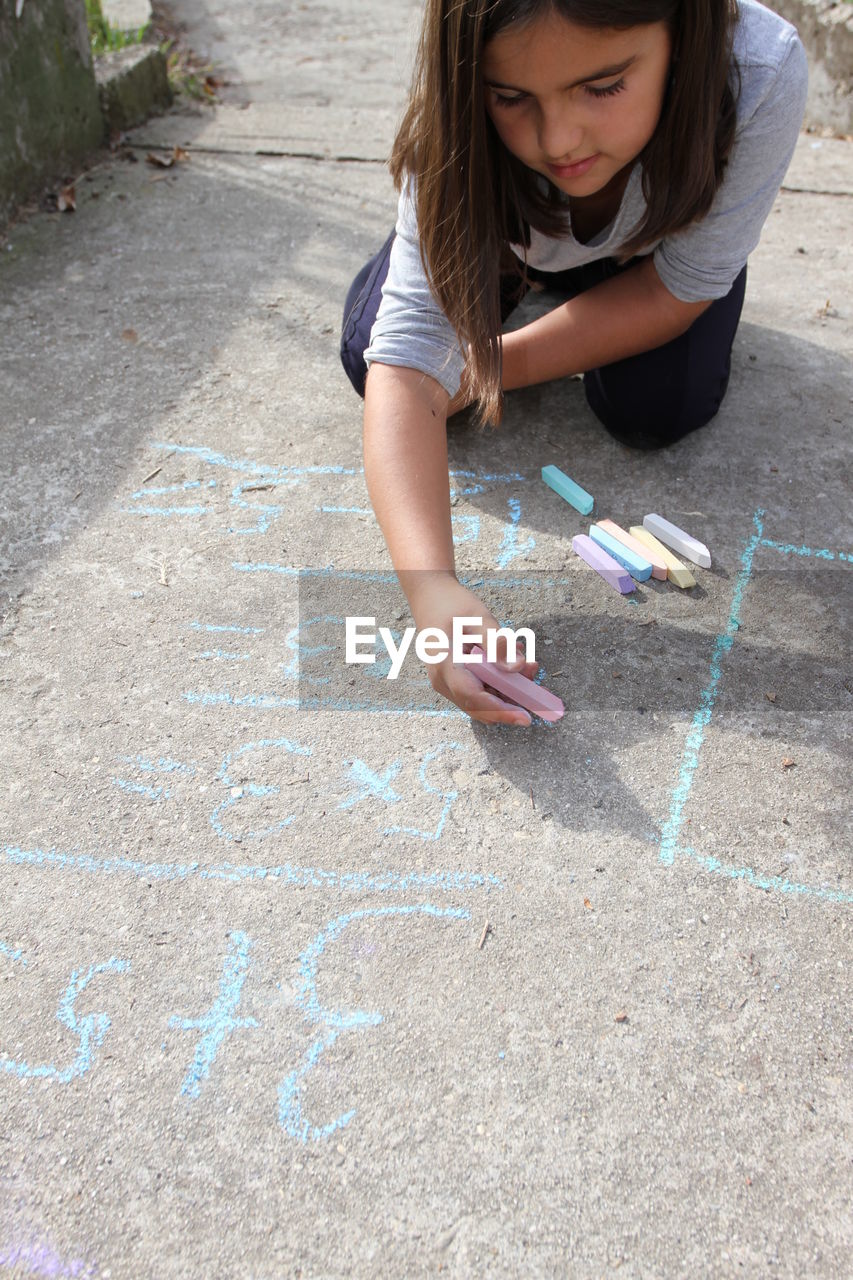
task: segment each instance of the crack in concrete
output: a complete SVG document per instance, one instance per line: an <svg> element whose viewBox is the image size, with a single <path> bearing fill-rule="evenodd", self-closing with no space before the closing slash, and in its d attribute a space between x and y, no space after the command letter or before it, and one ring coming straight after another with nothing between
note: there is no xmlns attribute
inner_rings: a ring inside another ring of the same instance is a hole
<svg viewBox="0 0 853 1280"><path fill-rule="evenodd" d="M325 163L345 163L375 165L387 165L387 157L377 158L352 155L331 155L307 151L294 151L263 148L258 148L249 150L198 145L194 145L186 148L193 155L203 154L246 157L283 158L304 159ZM155 147L160 147L164 145L156 142L144 143L130 142L126 144L133 150L146 152Z"/></svg>
<svg viewBox="0 0 853 1280"><path fill-rule="evenodd" d="M849 198L853 195L853 190L849 191L837 191L804 187L792 186L783 185L780 190L786 193L809 194L813 195Z"/></svg>

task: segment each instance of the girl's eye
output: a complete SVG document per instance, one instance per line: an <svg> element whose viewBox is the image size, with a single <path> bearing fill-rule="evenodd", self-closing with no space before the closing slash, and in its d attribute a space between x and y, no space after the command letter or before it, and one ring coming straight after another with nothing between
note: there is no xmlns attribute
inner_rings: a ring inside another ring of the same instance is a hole
<svg viewBox="0 0 853 1280"><path fill-rule="evenodd" d="M511 108L519 105L526 100L524 95L509 97L493 91L495 103L502 107Z"/></svg>
<svg viewBox="0 0 853 1280"><path fill-rule="evenodd" d="M592 85L585 85L585 91L595 97L601 98L614 95L625 89L625 83L624 78L621 78L612 84L604 87L596 87Z"/></svg>

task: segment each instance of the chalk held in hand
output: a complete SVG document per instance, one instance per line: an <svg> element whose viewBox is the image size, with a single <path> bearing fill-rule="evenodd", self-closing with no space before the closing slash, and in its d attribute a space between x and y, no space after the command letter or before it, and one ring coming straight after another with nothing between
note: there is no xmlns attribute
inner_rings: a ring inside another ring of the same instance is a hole
<svg viewBox="0 0 853 1280"><path fill-rule="evenodd" d="M709 568L711 564L710 552L706 546L678 527L658 514L652 513L644 517L643 526L654 536L666 545L700 567Z"/></svg>
<svg viewBox="0 0 853 1280"><path fill-rule="evenodd" d="M663 559L650 548L610 519L598 520L598 526L631 550L642 559L651 561L652 567L652 577L662 581L667 579L667 566Z"/></svg>
<svg viewBox="0 0 853 1280"><path fill-rule="evenodd" d="M622 543L594 522L590 527L589 535L591 539L601 547L630 573L633 578L641 582L651 577L652 571L652 565L650 560L636 553Z"/></svg>
<svg viewBox="0 0 853 1280"><path fill-rule="evenodd" d="M605 581L623 594L628 594L636 589L634 580L617 561L585 534L577 534L572 541L572 547L576 554L594 569Z"/></svg>
<svg viewBox="0 0 853 1280"><path fill-rule="evenodd" d="M592 496L553 464L542 468L541 472L542 480L573 507L583 515L588 515L593 511L594 501Z"/></svg>
<svg viewBox="0 0 853 1280"><path fill-rule="evenodd" d="M518 672L505 672L495 665L484 660L468 667L482 682L532 713L547 721L554 722L560 719L566 712L562 700L552 693ZM470 651L484 659L483 650L475 646Z"/></svg>
<svg viewBox="0 0 853 1280"><path fill-rule="evenodd" d="M688 589L696 585L696 580L684 564L666 547L646 529L641 526L631 526L629 532L643 545L648 547L650 551L661 558L666 565L668 579L683 589Z"/></svg>

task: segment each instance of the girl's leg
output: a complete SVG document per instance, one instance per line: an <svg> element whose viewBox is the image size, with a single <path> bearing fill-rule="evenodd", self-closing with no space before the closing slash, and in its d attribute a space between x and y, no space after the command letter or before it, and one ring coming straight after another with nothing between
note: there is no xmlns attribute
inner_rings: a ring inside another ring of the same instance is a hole
<svg viewBox="0 0 853 1280"><path fill-rule="evenodd" d="M680 337L656 349L588 372L583 379L588 403L610 434L622 443L639 449L655 449L669 445L708 422L718 412L728 385L732 346L743 304L747 271L745 265L727 296L715 301Z"/></svg>
<svg viewBox="0 0 853 1280"><path fill-rule="evenodd" d="M340 349L341 358L344 369L356 392L363 398L367 369L362 355L370 343L370 335L380 304L382 287L387 276L391 249L396 234L393 230L382 248L361 270L351 285L345 304Z"/></svg>

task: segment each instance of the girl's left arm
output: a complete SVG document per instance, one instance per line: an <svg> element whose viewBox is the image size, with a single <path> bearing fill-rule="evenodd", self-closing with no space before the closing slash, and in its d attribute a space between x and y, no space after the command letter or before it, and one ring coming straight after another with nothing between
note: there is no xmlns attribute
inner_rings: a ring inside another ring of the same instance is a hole
<svg viewBox="0 0 853 1280"><path fill-rule="evenodd" d="M650 254L640 263L582 293L529 324L502 337L504 391L580 373L659 347L683 334L713 301L681 302L663 285Z"/></svg>

